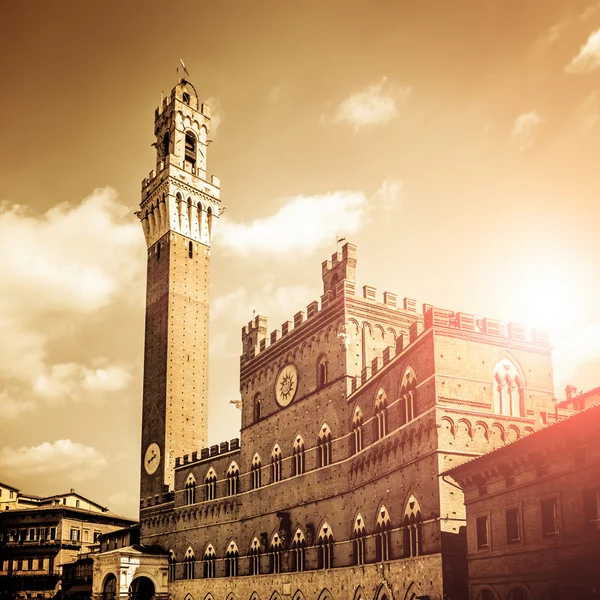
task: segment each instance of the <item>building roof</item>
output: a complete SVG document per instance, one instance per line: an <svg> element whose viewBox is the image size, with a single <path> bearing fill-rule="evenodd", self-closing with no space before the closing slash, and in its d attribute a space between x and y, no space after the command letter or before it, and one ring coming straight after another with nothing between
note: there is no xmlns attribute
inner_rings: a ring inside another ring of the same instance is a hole
<svg viewBox="0 0 600 600"><path fill-rule="evenodd" d="M498 462L512 454L516 445L522 445L521 452L530 451L535 444L537 450L540 443L551 442L556 439L557 433L564 434L571 432L576 432L583 425L589 423L591 419L600 419L600 403L592 406L572 414L559 421L547 425L540 429L502 446L488 453L474 457L442 473L442 477L448 475L452 476L459 475L468 470L482 468L490 461Z"/></svg>
<svg viewBox="0 0 600 600"><path fill-rule="evenodd" d="M17 488L11 485L1 482L0 483L0 487L1 487L16 491L18 492L19 490L19 488Z"/></svg>

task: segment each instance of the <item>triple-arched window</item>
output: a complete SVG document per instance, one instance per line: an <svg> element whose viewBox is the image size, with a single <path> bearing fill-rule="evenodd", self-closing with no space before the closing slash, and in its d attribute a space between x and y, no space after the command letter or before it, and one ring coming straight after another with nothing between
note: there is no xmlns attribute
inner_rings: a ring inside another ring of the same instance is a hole
<svg viewBox="0 0 600 600"><path fill-rule="evenodd" d="M217 478L216 473L212 467L208 471L205 477L205 494L206 500L214 500L217 496Z"/></svg>
<svg viewBox="0 0 600 600"><path fill-rule="evenodd" d="M261 475L262 469L260 456L257 452L253 458L251 468L251 485L252 489L257 489L261 487Z"/></svg>
<svg viewBox="0 0 600 600"><path fill-rule="evenodd" d="M254 537L251 544L249 552L250 556L250 575L256 575L260 574L260 570L261 546L260 542L257 537Z"/></svg>
<svg viewBox="0 0 600 600"><path fill-rule="evenodd" d="M280 449L278 445L276 444L273 449L271 455L271 482L274 483L281 481L282 477L282 454Z"/></svg>
<svg viewBox="0 0 600 600"><path fill-rule="evenodd" d="M232 540L227 547L225 555L225 577L236 577L238 574L239 552L238 549L237 544Z"/></svg>
<svg viewBox="0 0 600 600"><path fill-rule="evenodd" d="M209 543L206 548L204 555L204 572L203 574L204 578L214 578L216 575L216 553L213 546Z"/></svg>
<svg viewBox="0 0 600 600"><path fill-rule="evenodd" d="M375 404L375 417L376 435L377 439L380 439L387 435L387 396L382 387L377 392Z"/></svg>
<svg viewBox="0 0 600 600"><path fill-rule="evenodd" d="M272 537L269 549L270 559L270 573L281 573L282 556L282 552L283 546L282 540L278 532L275 532Z"/></svg>
<svg viewBox="0 0 600 600"><path fill-rule="evenodd" d="M190 473L187 478L184 486L185 502L186 505L194 504L196 501L196 481L193 473Z"/></svg>
<svg viewBox="0 0 600 600"><path fill-rule="evenodd" d="M169 550L168 567L168 581L174 581L176 578L176 558L173 550Z"/></svg>
<svg viewBox="0 0 600 600"><path fill-rule="evenodd" d="M400 390L401 412L402 424L412 421L416 416L416 378L413 370L409 367L407 367L402 380Z"/></svg>
<svg viewBox="0 0 600 600"><path fill-rule="evenodd" d="M297 572L305 571L305 549L306 543L304 533L301 528L297 528L291 543L292 555L292 571Z"/></svg>
<svg viewBox="0 0 600 600"><path fill-rule="evenodd" d="M361 410L359 406L356 406L354 412L352 422L353 438L352 436L353 453L357 453L361 451L363 447L362 431L363 429L363 415Z"/></svg>
<svg viewBox="0 0 600 600"><path fill-rule="evenodd" d="M293 445L292 475L299 475L305 473L305 444L302 437L299 433L295 439Z"/></svg>
<svg viewBox="0 0 600 600"><path fill-rule="evenodd" d="M519 372L514 364L508 359L504 357L496 366L493 373L493 409L495 413L500 414L523 417L525 415L524 406L524 397L522 381Z"/></svg>
<svg viewBox="0 0 600 600"><path fill-rule="evenodd" d="M329 427L326 423L323 424L319 433L317 444L317 466L320 467L330 465L332 461L332 435Z"/></svg>
<svg viewBox="0 0 600 600"><path fill-rule="evenodd" d="M227 495L229 496L238 494L239 490L239 474L240 474L238 465L234 462L232 462L229 467L226 475L227 485Z"/></svg>
<svg viewBox="0 0 600 600"><path fill-rule="evenodd" d="M391 557L391 538L390 540L391 522L390 517L386 507L382 505L379 510L377 517L376 528L376 558L377 562L388 561Z"/></svg>
<svg viewBox="0 0 600 600"><path fill-rule="evenodd" d="M404 557L412 557L422 555L422 517L419 504L413 494L408 499L405 510L403 522L403 551Z"/></svg>
<svg viewBox="0 0 600 600"><path fill-rule="evenodd" d="M366 531L363 516L359 513L355 518L352 532L353 550L353 565L363 565L365 562L365 551Z"/></svg>
<svg viewBox="0 0 600 600"><path fill-rule="evenodd" d="M184 579L193 579L195 571L195 560L194 553L191 547L188 547L184 557Z"/></svg>
<svg viewBox="0 0 600 600"><path fill-rule="evenodd" d="M325 521L320 528L317 540L318 552L318 569L329 569L333 567L333 550L334 544L333 535L331 527L327 521Z"/></svg>

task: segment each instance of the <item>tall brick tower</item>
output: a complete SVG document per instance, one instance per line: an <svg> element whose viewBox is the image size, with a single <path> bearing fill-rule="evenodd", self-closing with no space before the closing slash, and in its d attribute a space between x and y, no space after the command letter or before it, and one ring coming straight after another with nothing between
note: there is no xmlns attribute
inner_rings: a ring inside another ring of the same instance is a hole
<svg viewBox="0 0 600 600"><path fill-rule="evenodd" d="M156 167L142 183L142 200L138 214L144 231L148 249L141 460L141 499L148 499L173 488L174 458L194 451L206 445L207 437L209 286L210 250L213 230L219 214L219 180L213 176L207 182L206 161L210 115L209 106L199 103L196 91L192 84L182 79L155 111Z"/></svg>

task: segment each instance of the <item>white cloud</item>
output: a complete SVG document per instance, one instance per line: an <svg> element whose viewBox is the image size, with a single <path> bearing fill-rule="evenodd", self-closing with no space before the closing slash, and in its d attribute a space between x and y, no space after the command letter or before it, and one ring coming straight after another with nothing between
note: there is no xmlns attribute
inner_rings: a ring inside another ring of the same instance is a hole
<svg viewBox="0 0 600 600"><path fill-rule="evenodd" d="M392 211L398 208L403 195L404 183L400 180L388 176L382 183L370 202L370 208L388 211Z"/></svg>
<svg viewBox="0 0 600 600"><path fill-rule="evenodd" d="M367 201L363 192L339 191L315 196L298 196L287 199L286 203L273 215L255 220L249 223L237 223L225 217L220 219L218 240L231 252L245 256L254 256L258 253L281 255L290 253L306 255L321 246L332 243L338 235L352 234L361 227L361 220Z"/></svg>
<svg viewBox="0 0 600 600"><path fill-rule="evenodd" d="M98 477L106 467L108 461L100 452L93 448L67 439L61 439L53 443L45 442L37 446L25 446L15 449L6 446L0 450L0 468L4 476L12 480L17 479L22 480L27 477L36 477L46 475L50 472L59 477L63 476L74 481L81 481Z"/></svg>
<svg viewBox="0 0 600 600"><path fill-rule="evenodd" d="M585 44L581 48L579 52L568 64L565 69L565 72L575 74L588 73L600 68L600 28L593 33L589 37Z"/></svg>
<svg viewBox="0 0 600 600"><path fill-rule="evenodd" d="M109 188L96 190L76 206L63 202L40 215L21 205L0 205L0 295L0 401L5 408L0 417L15 417L32 408L40 396L53 397L61 390L70 398L75 398L78 393L109 392L124 386L127 379L126 368L96 363L94 368L68 363L53 365L49 352L50 343L75 333L77 317L88 317L108 306L118 298L136 297L144 265L140 228L128 207L118 202L116 192ZM5 392L11 385L10 396ZM47 381L47 388L40 384Z"/></svg>
<svg viewBox="0 0 600 600"><path fill-rule="evenodd" d="M515 119L512 130L512 135L519 145L519 150L523 150L533 145L535 141L535 134L537 129L545 120L535 111L531 112L522 114Z"/></svg>
<svg viewBox="0 0 600 600"><path fill-rule="evenodd" d="M205 102L210 108L210 132L209 134L213 139L216 135L218 129L224 118L224 113L223 113L219 99L215 97L211 97Z"/></svg>
<svg viewBox="0 0 600 600"><path fill-rule="evenodd" d="M52 366L47 373L36 378L33 383L33 390L44 398L62 401L69 399L77 401L83 399L82 393L91 394L103 394L117 391L123 389L130 383L132 376L128 369L117 365L109 365L103 368L91 369L77 363L66 363Z"/></svg>
<svg viewBox="0 0 600 600"><path fill-rule="evenodd" d="M332 120L334 122L350 122L357 128L369 125L381 125L395 118L398 114L398 104L406 101L410 94L410 86L400 87L392 84L384 77L380 82L371 85L365 90L349 96L338 106Z"/></svg>

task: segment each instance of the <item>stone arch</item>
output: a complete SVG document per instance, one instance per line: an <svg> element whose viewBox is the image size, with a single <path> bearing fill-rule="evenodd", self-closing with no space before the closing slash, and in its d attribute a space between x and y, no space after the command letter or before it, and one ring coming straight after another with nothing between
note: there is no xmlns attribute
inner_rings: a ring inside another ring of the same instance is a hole
<svg viewBox="0 0 600 600"><path fill-rule="evenodd" d="M333 600L333 596L332 596L330 591L326 588L324 588L321 592L318 598L318 600Z"/></svg>
<svg viewBox="0 0 600 600"><path fill-rule="evenodd" d="M365 595L361 585L359 585L356 590L354 595L353 600L365 600Z"/></svg>
<svg viewBox="0 0 600 600"><path fill-rule="evenodd" d="M280 594L276 591L274 591L270 597L270 600L281 600L281 598Z"/></svg>
<svg viewBox="0 0 600 600"><path fill-rule="evenodd" d="M420 596L422 596L419 586L412 581L407 588L404 596L404 600L414 600Z"/></svg>
<svg viewBox="0 0 600 600"><path fill-rule="evenodd" d="M375 325L373 329L375 333L374 338L378 341L383 341L385 338L385 332L384 328L380 325Z"/></svg>
<svg viewBox="0 0 600 600"><path fill-rule="evenodd" d="M102 582L102 590L104 597L108 600L114 600L117 592L117 577L115 573L111 571L106 574Z"/></svg>
<svg viewBox="0 0 600 600"><path fill-rule="evenodd" d="M227 595L226 600L237 600L237 596L232 592L231 592Z"/></svg>
<svg viewBox="0 0 600 600"><path fill-rule="evenodd" d="M147 573L140 574L133 578L129 587L129 590L132 596L137 598L140 600L150 600L154 597L157 587L157 583L153 577Z"/></svg>
<svg viewBox="0 0 600 600"><path fill-rule="evenodd" d="M391 591L388 586L386 582L382 582L379 586L373 600L393 600L393 597Z"/></svg>
<svg viewBox="0 0 600 600"><path fill-rule="evenodd" d="M249 600L260 600L260 598L256 591L254 591L250 596Z"/></svg>
<svg viewBox="0 0 600 600"><path fill-rule="evenodd" d="M204 600L214 600L214 596L209 592L209 594L208 592L204 598Z"/></svg>
<svg viewBox="0 0 600 600"><path fill-rule="evenodd" d="M292 600L305 600L305 598L302 592L298 589L294 594L292 598Z"/></svg>

